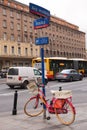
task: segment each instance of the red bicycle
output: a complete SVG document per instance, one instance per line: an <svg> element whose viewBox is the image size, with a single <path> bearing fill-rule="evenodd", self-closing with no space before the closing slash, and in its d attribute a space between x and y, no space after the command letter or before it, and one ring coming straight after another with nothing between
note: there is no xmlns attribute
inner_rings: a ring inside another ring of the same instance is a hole
<svg viewBox="0 0 87 130"><path fill-rule="evenodd" d="M70 90L66 91L68 90L61 90L63 91L55 90L55 91L53 90L51 91L53 95L52 99L49 104L47 99L46 101L46 98L40 88L44 86L38 84L34 81L35 82L31 82L28 86L27 85L28 89L32 90L32 92L36 95L32 97L25 103L24 108L24 110L25 114L32 117L37 116L44 112L43 103L46 107L46 111L47 109L49 113L54 114L55 114L60 122L65 125L69 125L74 122L75 118L75 113L76 115L75 108L72 103L72 95ZM47 117L47 119L50 119L50 117Z"/></svg>

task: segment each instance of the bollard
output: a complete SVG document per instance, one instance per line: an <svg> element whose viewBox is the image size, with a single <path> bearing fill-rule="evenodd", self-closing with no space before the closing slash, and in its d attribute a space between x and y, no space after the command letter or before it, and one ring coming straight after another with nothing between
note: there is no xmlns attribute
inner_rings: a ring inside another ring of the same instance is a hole
<svg viewBox="0 0 87 130"><path fill-rule="evenodd" d="M62 87L59 87L59 91L62 91Z"/></svg>
<svg viewBox="0 0 87 130"><path fill-rule="evenodd" d="M12 115L16 115L17 113L17 99L18 95L17 91L15 91L14 96L14 101L13 106Z"/></svg>

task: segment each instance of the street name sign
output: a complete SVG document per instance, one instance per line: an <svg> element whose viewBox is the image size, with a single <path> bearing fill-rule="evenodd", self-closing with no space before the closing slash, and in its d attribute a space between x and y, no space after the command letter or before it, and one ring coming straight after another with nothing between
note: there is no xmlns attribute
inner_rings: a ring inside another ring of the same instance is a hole
<svg viewBox="0 0 87 130"><path fill-rule="evenodd" d="M48 44L49 40L48 37L39 37L41 38L36 38L35 41L36 46L37 45L41 45Z"/></svg>
<svg viewBox="0 0 87 130"><path fill-rule="evenodd" d="M39 6L32 3L29 4L29 9L31 13L44 17L50 18L50 11L44 8Z"/></svg>
<svg viewBox="0 0 87 130"><path fill-rule="evenodd" d="M40 18L35 20L34 21L34 29L38 29L47 27L48 25L49 27L49 19L47 18Z"/></svg>

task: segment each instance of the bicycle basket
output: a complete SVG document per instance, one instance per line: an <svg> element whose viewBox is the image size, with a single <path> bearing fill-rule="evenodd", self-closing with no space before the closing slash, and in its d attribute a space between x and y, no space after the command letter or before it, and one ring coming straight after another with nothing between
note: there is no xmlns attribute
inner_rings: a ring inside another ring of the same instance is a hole
<svg viewBox="0 0 87 130"><path fill-rule="evenodd" d="M27 86L28 90L34 94L35 95L39 94L38 93L38 87L36 83L34 82L36 81L31 81Z"/></svg>
<svg viewBox="0 0 87 130"><path fill-rule="evenodd" d="M56 98L60 99L64 99L68 98L72 96L72 94L71 90L64 90L60 91L56 90L51 90L51 92L54 96Z"/></svg>
<svg viewBox="0 0 87 130"><path fill-rule="evenodd" d="M65 102L65 99L56 99L54 104L54 108L60 108L60 110L63 106Z"/></svg>
<svg viewBox="0 0 87 130"><path fill-rule="evenodd" d="M38 84L42 84L42 78L37 78L37 82Z"/></svg>

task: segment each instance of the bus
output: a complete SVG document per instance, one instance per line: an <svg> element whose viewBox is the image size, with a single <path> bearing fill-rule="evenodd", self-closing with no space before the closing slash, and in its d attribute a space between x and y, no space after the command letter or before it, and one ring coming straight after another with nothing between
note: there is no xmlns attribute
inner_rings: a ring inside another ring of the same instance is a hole
<svg viewBox="0 0 87 130"><path fill-rule="evenodd" d="M44 68L46 72L46 75L48 79L53 79L51 80L55 79L55 75L58 71L59 72L64 69L75 69L79 72L83 74L85 77L87 74L87 60L85 59L77 58L79 59L74 58L70 58L60 57L44 57ZM40 71L42 67L41 66L41 58L39 57L37 58L32 59L32 67L35 67L39 69Z"/></svg>

